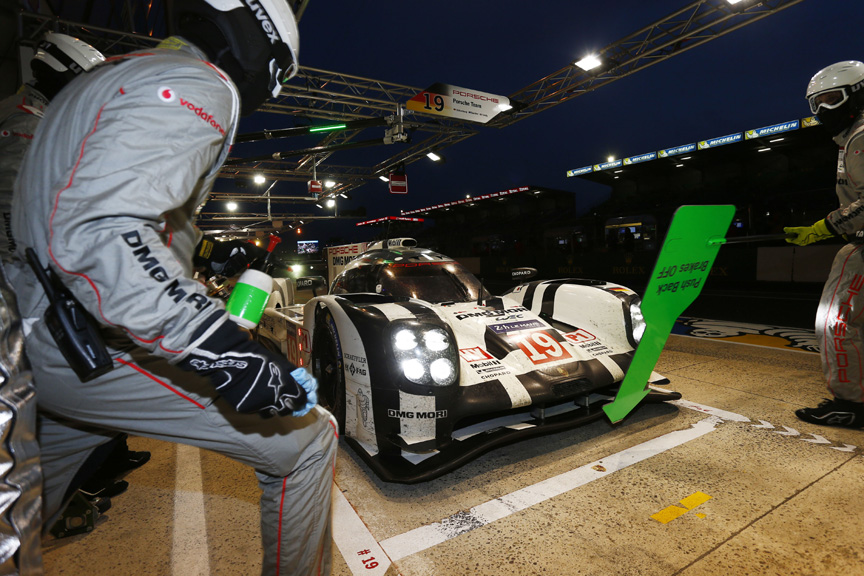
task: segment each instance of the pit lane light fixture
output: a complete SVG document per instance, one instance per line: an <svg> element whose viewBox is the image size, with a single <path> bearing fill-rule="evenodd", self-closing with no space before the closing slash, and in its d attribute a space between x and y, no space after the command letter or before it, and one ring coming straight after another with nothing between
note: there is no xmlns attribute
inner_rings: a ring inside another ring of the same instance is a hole
<svg viewBox="0 0 864 576"><path fill-rule="evenodd" d="M328 180L324 181L324 187L328 189L330 189L336 186L336 182L332 180Z"/></svg>
<svg viewBox="0 0 864 576"><path fill-rule="evenodd" d="M589 71L601 65L601 62L598 56L591 54L574 63L578 67L585 71Z"/></svg>
<svg viewBox="0 0 864 576"><path fill-rule="evenodd" d="M335 199L331 198L328 198L326 201L326 205L329 209L330 208L334 207L336 203Z"/></svg>
<svg viewBox="0 0 864 576"><path fill-rule="evenodd" d="M389 183L389 178L385 176L382 175L378 177L380 180L386 183Z"/></svg>
<svg viewBox="0 0 864 576"><path fill-rule="evenodd" d="M261 174L256 174L253 179L254 183L258 185L264 184L266 180L265 177Z"/></svg>
<svg viewBox="0 0 864 576"><path fill-rule="evenodd" d="M238 206L235 202L229 202L227 203L226 204L226 209L233 212L237 210Z"/></svg>

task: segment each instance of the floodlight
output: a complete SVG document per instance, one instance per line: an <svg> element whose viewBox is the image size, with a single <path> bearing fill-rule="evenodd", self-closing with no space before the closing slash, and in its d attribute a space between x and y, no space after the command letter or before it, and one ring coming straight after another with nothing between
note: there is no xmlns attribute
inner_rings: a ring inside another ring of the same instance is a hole
<svg viewBox="0 0 864 576"><path fill-rule="evenodd" d="M331 208L336 205L334 204L336 203L334 199L333 198L329 198L326 202L326 206L329 208Z"/></svg>
<svg viewBox="0 0 864 576"><path fill-rule="evenodd" d="M427 157L431 160L435 162L439 162L441 160L441 156L440 156L434 152L430 151L431 152L427 153Z"/></svg>
<svg viewBox="0 0 864 576"><path fill-rule="evenodd" d="M389 182L389 178L385 176L381 175L380 177L379 175L379 179L384 182Z"/></svg>
<svg viewBox="0 0 864 576"><path fill-rule="evenodd" d="M601 61L597 56L592 54L583 58L574 64L579 67L585 71L588 71L601 65Z"/></svg>
<svg viewBox="0 0 864 576"><path fill-rule="evenodd" d="M226 203L226 208L230 211L235 211L238 207L238 205L234 202L230 202Z"/></svg>
<svg viewBox="0 0 864 576"><path fill-rule="evenodd" d="M327 180L323 183L326 188L333 188L335 185L336 187L336 182L332 180Z"/></svg>
<svg viewBox="0 0 864 576"><path fill-rule="evenodd" d="M264 183L266 180L264 176L260 174L256 174L253 179L254 183L259 185Z"/></svg>

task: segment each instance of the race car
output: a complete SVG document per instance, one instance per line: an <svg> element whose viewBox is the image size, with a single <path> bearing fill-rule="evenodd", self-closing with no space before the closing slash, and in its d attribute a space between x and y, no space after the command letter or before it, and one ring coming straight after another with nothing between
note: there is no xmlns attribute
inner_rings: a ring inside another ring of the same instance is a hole
<svg viewBox="0 0 864 576"><path fill-rule="evenodd" d="M298 278L297 289L312 289L314 296L302 305L293 305L293 286L282 280L271 298L257 333L257 338L298 365L309 367L319 383L319 402L336 416L342 437L383 481L409 483L431 480L469 461L492 448L524 438L574 427L603 417L602 405L612 400L626 372L644 329L639 296L627 287L596 280L572 279L529 281L536 271L525 267L513 270L513 277L524 281L500 296L492 296L475 276L453 259L429 249L417 247L413 239L402 238L376 242L344 268L326 292L324 278ZM681 398L677 393L652 390L645 401L661 401ZM655 383L665 383L661 376L652 374Z"/></svg>

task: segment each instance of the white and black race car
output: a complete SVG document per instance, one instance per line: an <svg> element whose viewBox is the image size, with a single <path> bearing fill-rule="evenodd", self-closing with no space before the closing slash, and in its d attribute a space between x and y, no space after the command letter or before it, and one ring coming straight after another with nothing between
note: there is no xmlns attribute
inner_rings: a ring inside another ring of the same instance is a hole
<svg viewBox="0 0 864 576"><path fill-rule="evenodd" d="M284 285L273 296L258 331L259 339L283 353L296 365L310 366L319 383L319 402L334 413L343 437L382 480L409 483L432 479L461 465L492 448L526 437L567 429L603 417L602 405L611 401L625 375L644 328L638 295L626 287L597 280L567 279L525 282L496 298L490 295L475 276L453 259L416 245L412 239L396 239L376 243L352 262L334 280L327 295L314 296L304 306L291 306L291 287ZM646 401L679 399L679 394L651 392ZM526 268L514 270L514 278L534 273ZM298 287L316 283L311 279L299 279Z"/></svg>

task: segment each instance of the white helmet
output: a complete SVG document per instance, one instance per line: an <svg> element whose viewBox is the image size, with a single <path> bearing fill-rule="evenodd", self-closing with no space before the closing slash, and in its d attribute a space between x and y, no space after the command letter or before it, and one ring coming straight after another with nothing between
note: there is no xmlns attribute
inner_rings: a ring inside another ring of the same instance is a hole
<svg viewBox="0 0 864 576"><path fill-rule="evenodd" d="M49 32L39 44L37 50L30 63L32 73L36 81L36 87L49 99L54 97L59 90L80 73L88 71L105 60L104 56L92 46L76 38L60 33Z"/></svg>
<svg viewBox="0 0 864 576"><path fill-rule="evenodd" d="M296 74L299 64L299 34L295 17L287 0L176 0L173 18L176 33L188 39L207 52L213 63L226 71L240 90L242 115L253 112L266 98L278 96L282 84Z"/></svg>
<svg viewBox="0 0 864 576"><path fill-rule="evenodd" d="M820 121L835 135L840 133L853 123L858 115L864 108L864 63L857 61L843 61L831 65L817 72L809 82L806 93L806 98L809 104L811 112L819 117Z"/></svg>

